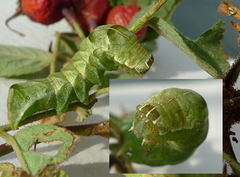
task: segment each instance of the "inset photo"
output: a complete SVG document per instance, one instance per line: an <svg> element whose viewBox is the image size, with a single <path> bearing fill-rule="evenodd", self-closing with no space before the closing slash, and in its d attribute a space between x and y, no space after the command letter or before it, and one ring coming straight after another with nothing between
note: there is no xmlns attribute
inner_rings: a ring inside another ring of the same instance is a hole
<svg viewBox="0 0 240 177"><path fill-rule="evenodd" d="M180 80L169 79L165 80L137 79L133 80L121 79L112 79L110 82L110 166L110 174L123 173L135 173L184 174L188 173L197 174L222 173L222 146L223 142L222 137L222 79Z"/></svg>

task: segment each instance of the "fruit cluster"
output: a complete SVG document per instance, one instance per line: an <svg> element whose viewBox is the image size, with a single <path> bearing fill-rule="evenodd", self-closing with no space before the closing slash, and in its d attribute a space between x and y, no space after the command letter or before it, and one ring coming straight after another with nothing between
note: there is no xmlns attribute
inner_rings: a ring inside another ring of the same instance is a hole
<svg viewBox="0 0 240 177"><path fill-rule="evenodd" d="M24 14L28 16L31 20L39 23L47 25L52 24L64 18L63 10L68 12L72 18L79 24L84 33L87 33L94 29L96 26L106 24L118 24L127 27L131 20L134 16L140 9L136 6L132 5L120 5L113 7L110 6L110 0L19 0L18 14ZM136 33L140 42L145 37L147 29L144 26L141 30Z"/></svg>

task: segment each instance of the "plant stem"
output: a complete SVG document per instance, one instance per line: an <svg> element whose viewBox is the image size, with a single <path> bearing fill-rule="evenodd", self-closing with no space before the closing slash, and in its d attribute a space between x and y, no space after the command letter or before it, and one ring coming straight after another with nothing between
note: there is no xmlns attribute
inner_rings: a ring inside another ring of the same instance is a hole
<svg viewBox="0 0 240 177"><path fill-rule="evenodd" d="M229 155L223 151L223 157L231 166L235 172L239 175L240 175L240 164Z"/></svg>
<svg viewBox="0 0 240 177"><path fill-rule="evenodd" d="M11 130L12 130L12 128L10 124L8 124L0 126L0 132L6 131L4 132Z"/></svg>
<svg viewBox="0 0 240 177"><path fill-rule="evenodd" d="M238 55L236 60L235 61L232 65L232 67L228 70L223 79L224 79L224 85L228 90L229 88L229 87L234 85L236 82L240 72L240 55Z"/></svg>
<svg viewBox="0 0 240 177"><path fill-rule="evenodd" d="M104 88L98 90L98 91L89 96L89 102L90 102L94 101L92 100L99 96L105 93L109 93L109 87Z"/></svg>
<svg viewBox="0 0 240 177"><path fill-rule="evenodd" d="M136 32L145 25L146 22L161 8L167 1L168 0L157 0L153 6L153 7L139 19L138 19L134 25L129 28L129 31L131 31L135 33Z"/></svg>
<svg viewBox="0 0 240 177"><path fill-rule="evenodd" d="M107 138L109 138L109 121L107 121L105 122L97 123L95 124L84 125L70 126L63 127L66 128L74 133L74 134L82 136L91 136L96 135L101 136Z"/></svg>
<svg viewBox="0 0 240 177"><path fill-rule="evenodd" d="M68 62L72 59L69 57L64 55L58 54L57 57L59 60L63 60L67 62Z"/></svg>
<svg viewBox="0 0 240 177"><path fill-rule="evenodd" d="M77 33L80 38L85 38L85 34L84 33L80 27L80 26L77 21L68 9L64 8L62 11L62 13L66 18L68 21L72 26Z"/></svg>
<svg viewBox="0 0 240 177"><path fill-rule="evenodd" d="M132 167L131 164L132 163L126 162L125 166L127 170L128 173L136 173Z"/></svg>
<svg viewBox="0 0 240 177"><path fill-rule="evenodd" d="M52 74L56 72L56 62L57 58L58 54L57 56L59 46L60 38L61 34L60 36L60 33L56 33L56 40L54 49L53 53L52 62L51 60L50 74Z"/></svg>
<svg viewBox="0 0 240 177"><path fill-rule="evenodd" d="M18 157L19 161L20 161L23 168L27 173L30 173L29 169L26 162L25 161L21 150L18 144L15 140L13 136L10 135L4 131L2 131L1 133L0 131L0 136L6 140L8 144L10 144L14 150Z"/></svg>

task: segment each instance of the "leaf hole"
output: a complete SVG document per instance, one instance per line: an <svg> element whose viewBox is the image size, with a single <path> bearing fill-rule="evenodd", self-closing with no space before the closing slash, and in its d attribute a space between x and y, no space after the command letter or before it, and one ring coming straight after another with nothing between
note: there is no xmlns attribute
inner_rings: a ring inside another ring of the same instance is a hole
<svg viewBox="0 0 240 177"><path fill-rule="evenodd" d="M40 153L44 155L50 156L53 157L57 155L59 150L61 147L63 143L62 141L55 141L53 142L49 142L43 143L43 142L36 144L35 152ZM35 147L34 143L31 148L29 150L30 152L34 152L34 145Z"/></svg>

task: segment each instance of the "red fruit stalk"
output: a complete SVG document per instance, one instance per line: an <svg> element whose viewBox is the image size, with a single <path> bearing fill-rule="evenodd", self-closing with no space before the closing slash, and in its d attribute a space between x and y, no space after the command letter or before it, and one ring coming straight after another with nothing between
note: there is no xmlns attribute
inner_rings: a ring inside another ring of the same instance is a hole
<svg viewBox="0 0 240 177"><path fill-rule="evenodd" d="M121 25L127 27L134 16L140 9L138 7L130 5L119 5L117 6L116 6L112 9L111 10L108 14L105 24L116 24ZM141 41L142 41L146 35L147 31L147 27L144 27L140 29L136 34L140 42Z"/></svg>

